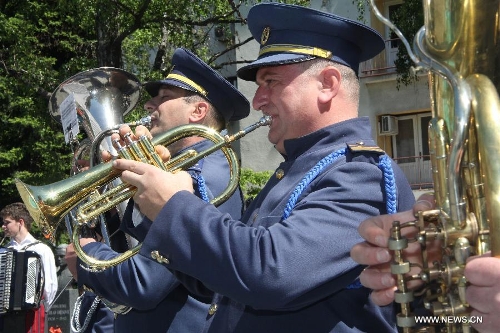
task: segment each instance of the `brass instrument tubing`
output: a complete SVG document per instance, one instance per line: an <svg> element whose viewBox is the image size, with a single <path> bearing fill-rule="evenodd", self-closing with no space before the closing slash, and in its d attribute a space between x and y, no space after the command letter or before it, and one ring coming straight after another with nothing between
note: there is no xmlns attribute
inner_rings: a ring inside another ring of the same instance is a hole
<svg viewBox="0 0 500 333"><path fill-rule="evenodd" d="M449 143L450 144L447 168L447 173L449 180L447 183L450 208L450 212L446 212L450 217L457 229L463 228L466 222L466 204L464 200L463 187L460 183L460 165L464 151L464 144L468 132L470 112L470 106L471 96L469 87L461 76L454 70L444 63L436 61L429 53L426 48L425 38L425 27L421 27L415 38L415 51L421 59L425 59L424 62L429 64L428 67L431 71L447 79L453 91L453 102L455 114L454 130L454 134Z"/></svg>
<svg viewBox="0 0 500 333"><path fill-rule="evenodd" d="M200 131L199 136L204 135L215 143L213 146L190 159L184 159L179 163L174 165L171 172L191 166L203 158L218 150L222 150L230 165L231 179L230 183L224 191L217 197L210 201L212 204L217 205L227 200L231 194L235 191L238 185L238 171L237 164L238 162L234 153L229 147L230 143L242 137L256 129L262 126L269 125L273 119L268 116L264 116L257 123L253 124L231 136L226 136L222 137L216 132L212 130L206 131L206 127L202 126L188 125L178 127L170 133L165 133L166 137L171 134L173 138L179 139L184 134L196 135L196 128ZM135 194L136 188L130 185L124 183L104 193L100 200L94 200L100 203L104 201L104 204L100 205L88 203L79 207L77 214L78 222L73 237L75 247L75 251L80 259L87 265L89 270L94 271L104 270L117 265L138 253L142 245L140 244L112 259L108 260L98 260L86 254L78 243L78 231L82 226L84 221L90 220L93 216L101 214L118 203L130 198ZM144 147L150 151L146 154L157 154L154 149L154 142L168 145L167 139L160 135L155 142L155 137L149 146L147 143ZM180 131L182 135L176 135L176 131Z"/></svg>
<svg viewBox="0 0 500 333"><path fill-rule="evenodd" d="M111 163L102 163L76 175L52 184L41 186L31 186L17 179L16 186L23 201L26 205L31 215L46 237L53 237L58 224L72 209L78 206L75 217L76 222L72 237L77 256L92 270L103 270L121 263L137 253L140 248L140 244L110 260L98 260L85 254L79 243L79 239L82 228L91 220L133 196L136 191L135 187L126 183L122 183L103 193L99 193L99 189L120 177L121 171L113 168ZM225 190L210 202L216 206L227 200L234 192L238 186L240 168L236 154L230 147L230 143L261 126L268 125L273 121L271 117L266 116L261 118L257 123L250 126L232 136L223 136L216 131L205 126L193 124L180 126L154 137L150 142L145 141L139 145L148 152L140 152L145 156L157 154L154 148L156 144L167 146L183 138L193 136L202 137L213 142L214 146L207 150L191 157L182 154L181 159L172 159L168 165L172 167L171 172L193 165L206 156L220 149L226 158L230 169L230 180ZM134 155L125 148L114 143L118 147L119 155L123 158ZM160 161L161 157L157 156L153 160Z"/></svg>
<svg viewBox="0 0 500 333"><path fill-rule="evenodd" d="M118 153L121 158L126 159L133 159L132 155L129 152L126 148L127 147L121 146L121 145L118 139L114 139L116 140L113 140L113 144L117 150Z"/></svg>
<svg viewBox="0 0 500 333"><path fill-rule="evenodd" d="M374 0L370 0L375 15L395 32L402 41L414 63L420 68L429 72L430 97L432 116L429 132L429 149L431 157L438 221L437 226L426 227L429 220L419 215L419 239L422 249L423 269L420 277L425 283L424 307L431 310L434 316L467 314L469 310L465 297L466 282L462 272L469 255L486 253L490 248L493 256L500 256L500 167L495 153L500 145L498 126L500 107L498 64L500 54L498 46L499 34L500 0L429 0L423 1L425 23L415 36L412 51L402 34L378 11ZM410 323L406 321L408 299L404 296L407 285L403 278L403 252L400 237L399 225L394 225L389 243L394 252L395 261L391 268L397 279L396 302L401 304L402 309L397 319L399 326L406 330ZM431 270L428 266L427 245L430 239L441 242L441 258ZM466 323L461 324L441 323L442 324L422 327L426 330L442 329L446 332L472 332L472 328Z"/></svg>
<svg viewBox="0 0 500 333"><path fill-rule="evenodd" d="M176 157L176 158L171 160L166 163L165 164L166 169L169 170L173 170L173 167L182 161L184 161L190 159L194 157L198 154L195 150L191 149L190 149L186 151L177 156Z"/></svg>
<svg viewBox="0 0 500 333"><path fill-rule="evenodd" d="M158 154L155 151L155 149L151 141L146 135L142 135L139 139L138 143L140 147L140 148L145 154L148 161L155 166L165 171L167 171L168 170L165 164Z"/></svg>
<svg viewBox="0 0 500 333"><path fill-rule="evenodd" d="M144 152L142 151L140 146L137 141L135 141L131 138L132 134L131 132L125 134L124 138L127 144L127 148L131 153L133 155L133 159L144 163L148 163L148 161Z"/></svg>
<svg viewBox="0 0 500 333"><path fill-rule="evenodd" d="M466 135L468 127L470 96L470 91L467 84L465 84L463 78L451 68L442 62L436 61L426 50L427 45L424 41L426 30L423 26L417 33L414 41L415 49L414 53L408 42L401 32L388 20L382 15L375 4L374 0L370 0L371 7L378 19L393 30L402 41L410 57L417 67L427 69L448 79L453 90L454 94L454 106L456 110L455 127L460 128L455 133L452 143L448 167L448 173L450 180L448 183L448 190L450 198L450 205L451 211L447 213L451 216L452 220L457 228L462 228L466 220L466 205L463 199L463 189L460 185L459 180L460 163L463 153L463 145L466 139Z"/></svg>
<svg viewBox="0 0 500 333"><path fill-rule="evenodd" d="M485 75L472 75L467 78L473 88L473 108L476 118L479 152L482 160L481 169L487 181L485 187L486 214L489 221L489 234L480 229L481 238L479 239L485 244L479 244L479 251L486 251L491 250L493 256L500 256L500 208L498 202L500 195L500 166L498 162L498 157L495 153L500 145L500 138L498 135L498 119L500 112L500 99L492 82ZM489 249L488 247L486 241L489 241Z"/></svg>
<svg viewBox="0 0 500 333"><path fill-rule="evenodd" d="M90 153L91 153L90 160L92 164L96 160L96 156L98 156L99 152L99 148L103 139L113 133L118 133L118 129L122 126L127 125L130 127L135 127L140 125L144 126L148 128L151 126L151 116L147 116L135 121L131 122L117 125L111 128L104 131L100 132L92 142Z"/></svg>

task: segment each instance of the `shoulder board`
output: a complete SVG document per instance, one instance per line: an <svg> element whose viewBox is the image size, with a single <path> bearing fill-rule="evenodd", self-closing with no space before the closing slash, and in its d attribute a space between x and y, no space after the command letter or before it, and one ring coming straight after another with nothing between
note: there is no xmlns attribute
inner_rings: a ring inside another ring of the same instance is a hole
<svg viewBox="0 0 500 333"><path fill-rule="evenodd" d="M351 152L357 153L366 152L381 154L385 154L385 151L379 147L374 145L372 146L366 145L362 142L358 142L360 143L348 144L347 145Z"/></svg>

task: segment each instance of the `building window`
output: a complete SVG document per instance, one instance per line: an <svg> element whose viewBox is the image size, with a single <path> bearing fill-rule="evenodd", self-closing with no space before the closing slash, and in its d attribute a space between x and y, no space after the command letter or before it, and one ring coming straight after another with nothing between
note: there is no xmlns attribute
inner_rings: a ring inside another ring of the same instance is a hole
<svg viewBox="0 0 500 333"><path fill-rule="evenodd" d="M428 124L432 117L430 112L411 115L398 116L398 134L392 137L392 144L394 155L394 159L402 169L413 187L426 187L432 185L432 179L429 150L428 137Z"/></svg>
<svg viewBox="0 0 500 333"><path fill-rule="evenodd" d="M388 67L395 66L395 61L397 57L398 48L400 43L400 40L394 32L388 27L386 27L386 37L389 42L387 45L387 51ZM394 22L394 14L397 10L402 4L402 1L389 1L385 3L385 16L388 17L391 22Z"/></svg>

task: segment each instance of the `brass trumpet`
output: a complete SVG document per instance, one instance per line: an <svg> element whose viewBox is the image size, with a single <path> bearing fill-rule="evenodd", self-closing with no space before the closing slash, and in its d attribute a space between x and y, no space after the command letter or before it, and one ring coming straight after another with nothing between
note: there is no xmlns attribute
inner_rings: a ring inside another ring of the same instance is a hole
<svg viewBox="0 0 500 333"><path fill-rule="evenodd" d="M101 261L86 255L79 244L79 231L89 221L132 197L136 190L133 186L123 183L101 194L98 190L103 186L119 177L120 171L112 168L111 163L102 163L88 170L61 181L43 186L30 186L16 179L16 185L22 199L34 220L40 227L45 236L49 238L53 237L58 224L69 211L78 206L76 213L76 223L73 233L73 240L75 251L80 259L87 264L90 270L99 271L116 265L128 259L140 250L141 244L108 261ZM137 141L130 143L120 154L121 158L133 159L151 164L170 172L174 172L185 169L195 164L200 160L218 150L223 152L228 162L230 169L230 181L224 191L210 202L215 205L219 205L228 199L238 187L240 169L237 157L230 144L261 126L269 125L271 121L270 116L265 116L255 123L232 135L222 135L213 129L206 126L193 124L180 126L155 137L151 140L144 136ZM212 141L214 145L200 153L190 150L164 163L154 150L154 145L163 145L167 146L179 140L191 136L198 136ZM85 199L89 200L82 204Z"/></svg>

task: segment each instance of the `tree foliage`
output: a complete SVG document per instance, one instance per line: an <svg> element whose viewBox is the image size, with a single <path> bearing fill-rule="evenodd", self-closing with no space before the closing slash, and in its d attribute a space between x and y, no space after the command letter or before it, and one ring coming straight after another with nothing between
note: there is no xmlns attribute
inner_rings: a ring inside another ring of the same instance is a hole
<svg viewBox="0 0 500 333"><path fill-rule="evenodd" d="M424 14L421 0L405 0L403 4L394 12L394 17L391 17L391 19L411 45L417 32L424 24ZM395 59L396 70L398 74L397 79L397 87L399 88L401 84L406 86L418 80L418 77L412 69L414 65L403 43L400 42L398 46L397 58Z"/></svg>
<svg viewBox="0 0 500 333"><path fill-rule="evenodd" d="M163 78L170 70L170 58L175 48L182 46L191 50L215 68L223 66L222 56L245 41L234 38L232 24L246 22L239 8L250 1L222 0L178 0L174 1L162 0L8 0L0 3L0 206L20 200L15 184L16 177L29 185L45 185L68 177L72 154L70 147L66 145L60 124L51 118L47 107L51 92L64 80L78 73L92 68L106 66L121 68L134 74L143 82ZM221 48L212 48L215 29L226 35ZM310 1L296 0L283 2L307 5ZM129 116L136 119L141 112L139 108Z"/></svg>

